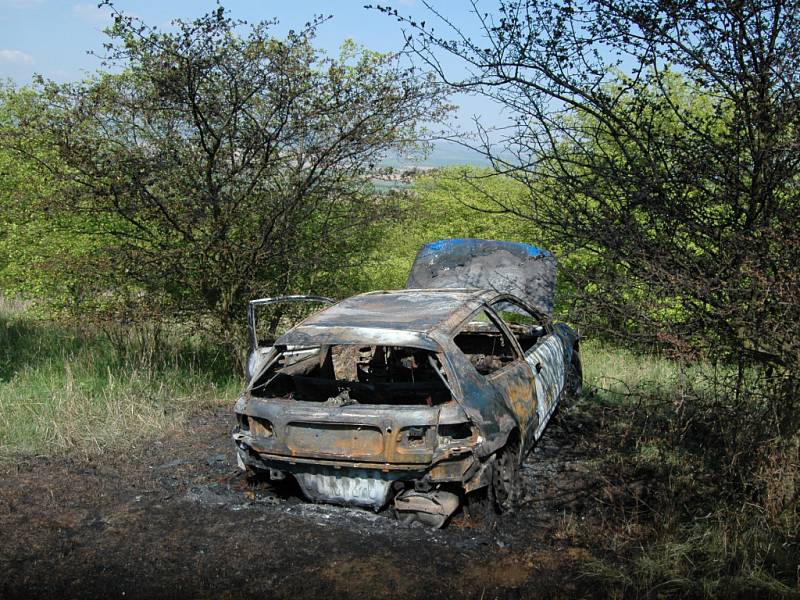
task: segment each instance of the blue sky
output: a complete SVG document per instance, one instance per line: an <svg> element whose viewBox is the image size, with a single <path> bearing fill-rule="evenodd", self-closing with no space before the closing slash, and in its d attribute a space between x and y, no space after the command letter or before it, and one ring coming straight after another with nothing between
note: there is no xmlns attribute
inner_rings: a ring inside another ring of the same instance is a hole
<svg viewBox="0 0 800 600"><path fill-rule="evenodd" d="M101 30L110 23L110 13L107 8L97 9L97 2L72 0L0 0L0 80L9 79L20 85L28 83L35 72L58 82L78 79L100 67L98 58L87 54L87 50L100 50L105 37ZM364 9L367 0L227 0L223 3L233 16L253 22L276 17L281 23L274 29L279 36L294 28L299 28L315 14L334 15L319 31L317 45L334 55L342 41L349 38L373 50L390 51L399 49L404 44L400 23L378 12ZM122 11L136 15L149 24L165 28L173 18L191 19L215 8L215 0L117 0L116 5ZM466 127L473 116L478 116L486 126L499 123L498 108L483 99L460 96L453 101L461 106L456 119ZM434 7L468 29L474 22L469 13L469 3L464 0L433 0ZM431 16L418 0L377 0L381 4L393 6L401 13L432 21Z"/></svg>

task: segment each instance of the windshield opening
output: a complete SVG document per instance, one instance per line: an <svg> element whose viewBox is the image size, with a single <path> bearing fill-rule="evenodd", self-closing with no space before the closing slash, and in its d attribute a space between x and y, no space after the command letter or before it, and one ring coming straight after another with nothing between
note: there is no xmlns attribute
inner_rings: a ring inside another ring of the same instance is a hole
<svg viewBox="0 0 800 600"><path fill-rule="evenodd" d="M377 404L435 406L451 400L451 394L444 380L444 372L436 353L418 348L399 346L382 346L333 345L314 348L285 348L252 386L251 392L254 396L283 398L324 403L329 406L340 406L356 404Z"/></svg>

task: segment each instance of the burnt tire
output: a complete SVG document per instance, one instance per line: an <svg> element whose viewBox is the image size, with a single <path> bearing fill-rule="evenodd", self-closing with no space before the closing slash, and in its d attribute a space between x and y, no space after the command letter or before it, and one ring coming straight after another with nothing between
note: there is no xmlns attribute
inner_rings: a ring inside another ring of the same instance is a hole
<svg viewBox="0 0 800 600"><path fill-rule="evenodd" d="M512 512L518 507L521 496L520 455L520 447L517 440L509 440L506 444L497 454L492 469L491 483L489 493L495 511L499 514Z"/></svg>
<svg viewBox="0 0 800 600"><path fill-rule="evenodd" d="M476 524L491 527L494 523L495 518L497 514L495 510L493 495L491 492L491 485L490 485L466 494L464 506L465 512L470 520Z"/></svg>
<svg viewBox="0 0 800 600"><path fill-rule="evenodd" d="M575 401L582 395L582 364L578 350L573 350L571 360L567 370L565 385L566 396L568 401Z"/></svg>

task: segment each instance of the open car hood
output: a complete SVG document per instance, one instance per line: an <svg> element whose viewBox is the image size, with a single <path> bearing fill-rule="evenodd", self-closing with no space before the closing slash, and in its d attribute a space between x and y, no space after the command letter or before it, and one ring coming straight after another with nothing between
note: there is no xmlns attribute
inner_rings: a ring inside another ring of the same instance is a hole
<svg viewBox="0 0 800 600"><path fill-rule="evenodd" d="M550 252L525 243L464 238L438 240L427 244L420 249L410 271L406 287L410 289L447 288L468 288L489 289L512 294L524 300L548 316L552 315L556 281L556 259Z"/></svg>

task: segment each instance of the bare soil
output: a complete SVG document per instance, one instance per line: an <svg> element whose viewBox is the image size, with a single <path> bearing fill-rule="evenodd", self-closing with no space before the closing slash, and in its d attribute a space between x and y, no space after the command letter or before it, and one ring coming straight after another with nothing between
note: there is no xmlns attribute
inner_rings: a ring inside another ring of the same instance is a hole
<svg viewBox="0 0 800 600"><path fill-rule="evenodd" d="M588 464L574 449L584 433L581 422L558 415L523 468L525 495L520 510L489 523L474 523L459 513L444 531L400 524L388 511L379 514L351 508L311 504L266 484L251 486L235 465L235 456L229 434L234 421L229 411L196 415L182 433L140 443L133 450L90 459L26 457L0 465L0 598L108 598L260 597L281 598L520 598L593 596L591 581L581 576L581 567L598 550L580 546L578 529L594 527L596 490Z"/></svg>

